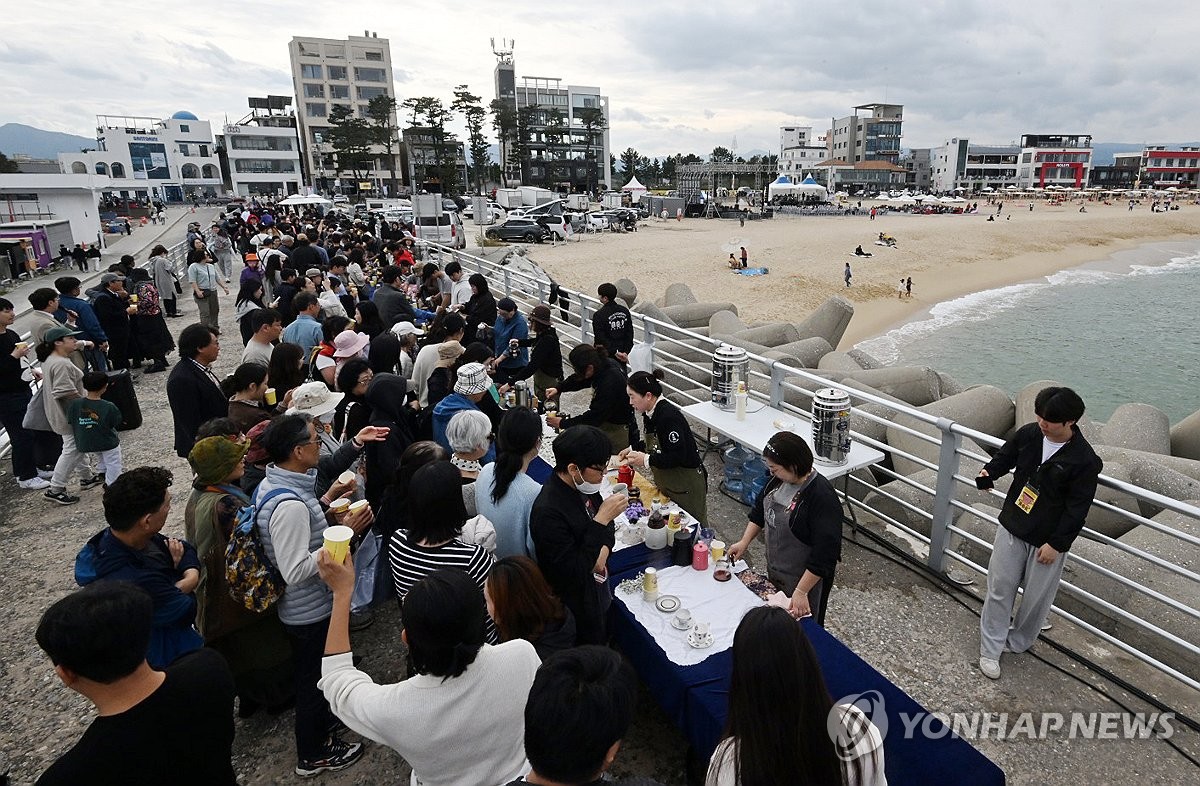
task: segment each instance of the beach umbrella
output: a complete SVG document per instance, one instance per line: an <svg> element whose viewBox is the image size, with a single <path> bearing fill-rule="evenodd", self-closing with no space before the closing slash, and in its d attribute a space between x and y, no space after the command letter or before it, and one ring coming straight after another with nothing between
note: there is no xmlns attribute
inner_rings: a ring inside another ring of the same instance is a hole
<svg viewBox="0 0 1200 786"><path fill-rule="evenodd" d="M736 253L740 251L740 248L744 246L749 247L750 243L745 239L738 237L732 237L727 242L720 246L720 250L724 253Z"/></svg>
<svg viewBox="0 0 1200 786"><path fill-rule="evenodd" d="M918 202L913 196L903 195L892 200L894 202L897 204L908 205L916 204Z"/></svg>

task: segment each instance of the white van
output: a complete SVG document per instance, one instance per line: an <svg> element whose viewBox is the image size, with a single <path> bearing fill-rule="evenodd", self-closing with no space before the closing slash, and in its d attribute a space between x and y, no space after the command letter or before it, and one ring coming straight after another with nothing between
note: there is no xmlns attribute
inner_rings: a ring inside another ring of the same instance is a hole
<svg viewBox="0 0 1200 786"><path fill-rule="evenodd" d="M440 214L432 216L418 216L415 220L416 237L460 250L466 248L466 237L461 217L455 212L443 210Z"/></svg>

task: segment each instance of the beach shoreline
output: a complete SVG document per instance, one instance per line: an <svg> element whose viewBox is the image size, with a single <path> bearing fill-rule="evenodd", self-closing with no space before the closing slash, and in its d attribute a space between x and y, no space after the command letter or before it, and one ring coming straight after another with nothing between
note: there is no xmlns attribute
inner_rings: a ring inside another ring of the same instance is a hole
<svg viewBox="0 0 1200 786"><path fill-rule="evenodd" d="M749 222L743 228L731 219L646 220L637 233L588 235L565 244L524 246L529 257L564 287L594 295L598 284L627 277L638 287L638 301L658 301L670 283L687 283L700 302L733 303L745 322L800 322L830 296L844 296L853 304L856 312L839 347L843 350L919 318L936 304L978 292L1041 279L1058 272L1087 265L1108 264L1117 254L1142 254L1141 248L1191 242L1200 238L1200 206L1186 205L1178 212L1153 214L1145 205L1130 213L1126 206L1089 203L1087 213L1080 214L1076 205L1051 206L1038 202L1031 213L1023 203L994 222L987 221L988 205L975 215L932 215L886 214L871 222L866 215L837 217L784 217ZM752 277L731 274L725 260L743 246L748 249L750 267L768 267L768 275ZM913 298L897 298L898 280L913 277ZM879 231L897 237L897 248L873 245ZM845 287L843 277L846 262L852 266L852 287ZM853 256L857 244L873 254L870 258Z"/></svg>

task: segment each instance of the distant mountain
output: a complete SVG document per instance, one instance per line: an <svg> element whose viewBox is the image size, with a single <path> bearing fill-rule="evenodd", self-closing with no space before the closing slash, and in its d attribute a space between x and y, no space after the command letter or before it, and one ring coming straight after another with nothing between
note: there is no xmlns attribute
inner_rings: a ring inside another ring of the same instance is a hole
<svg viewBox="0 0 1200 786"><path fill-rule="evenodd" d="M33 158L55 159L59 153L76 152L84 148L96 148L96 139L65 133L48 131L17 123L7 123L0 126L0 152L11 158L17 154L25 154Z"/></svg>

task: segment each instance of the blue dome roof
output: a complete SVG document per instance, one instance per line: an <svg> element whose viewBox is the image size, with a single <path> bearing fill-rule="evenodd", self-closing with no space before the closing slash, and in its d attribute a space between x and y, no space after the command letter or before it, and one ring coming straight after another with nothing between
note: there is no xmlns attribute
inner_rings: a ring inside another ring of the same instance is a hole
<svg viewBox="0 0 1200 786"><path fill-rule="evenodd" d="M182 120L187 120L198 121L198 119L192 112L182 111L175 112L171 117L171 119Z"/></svg>

